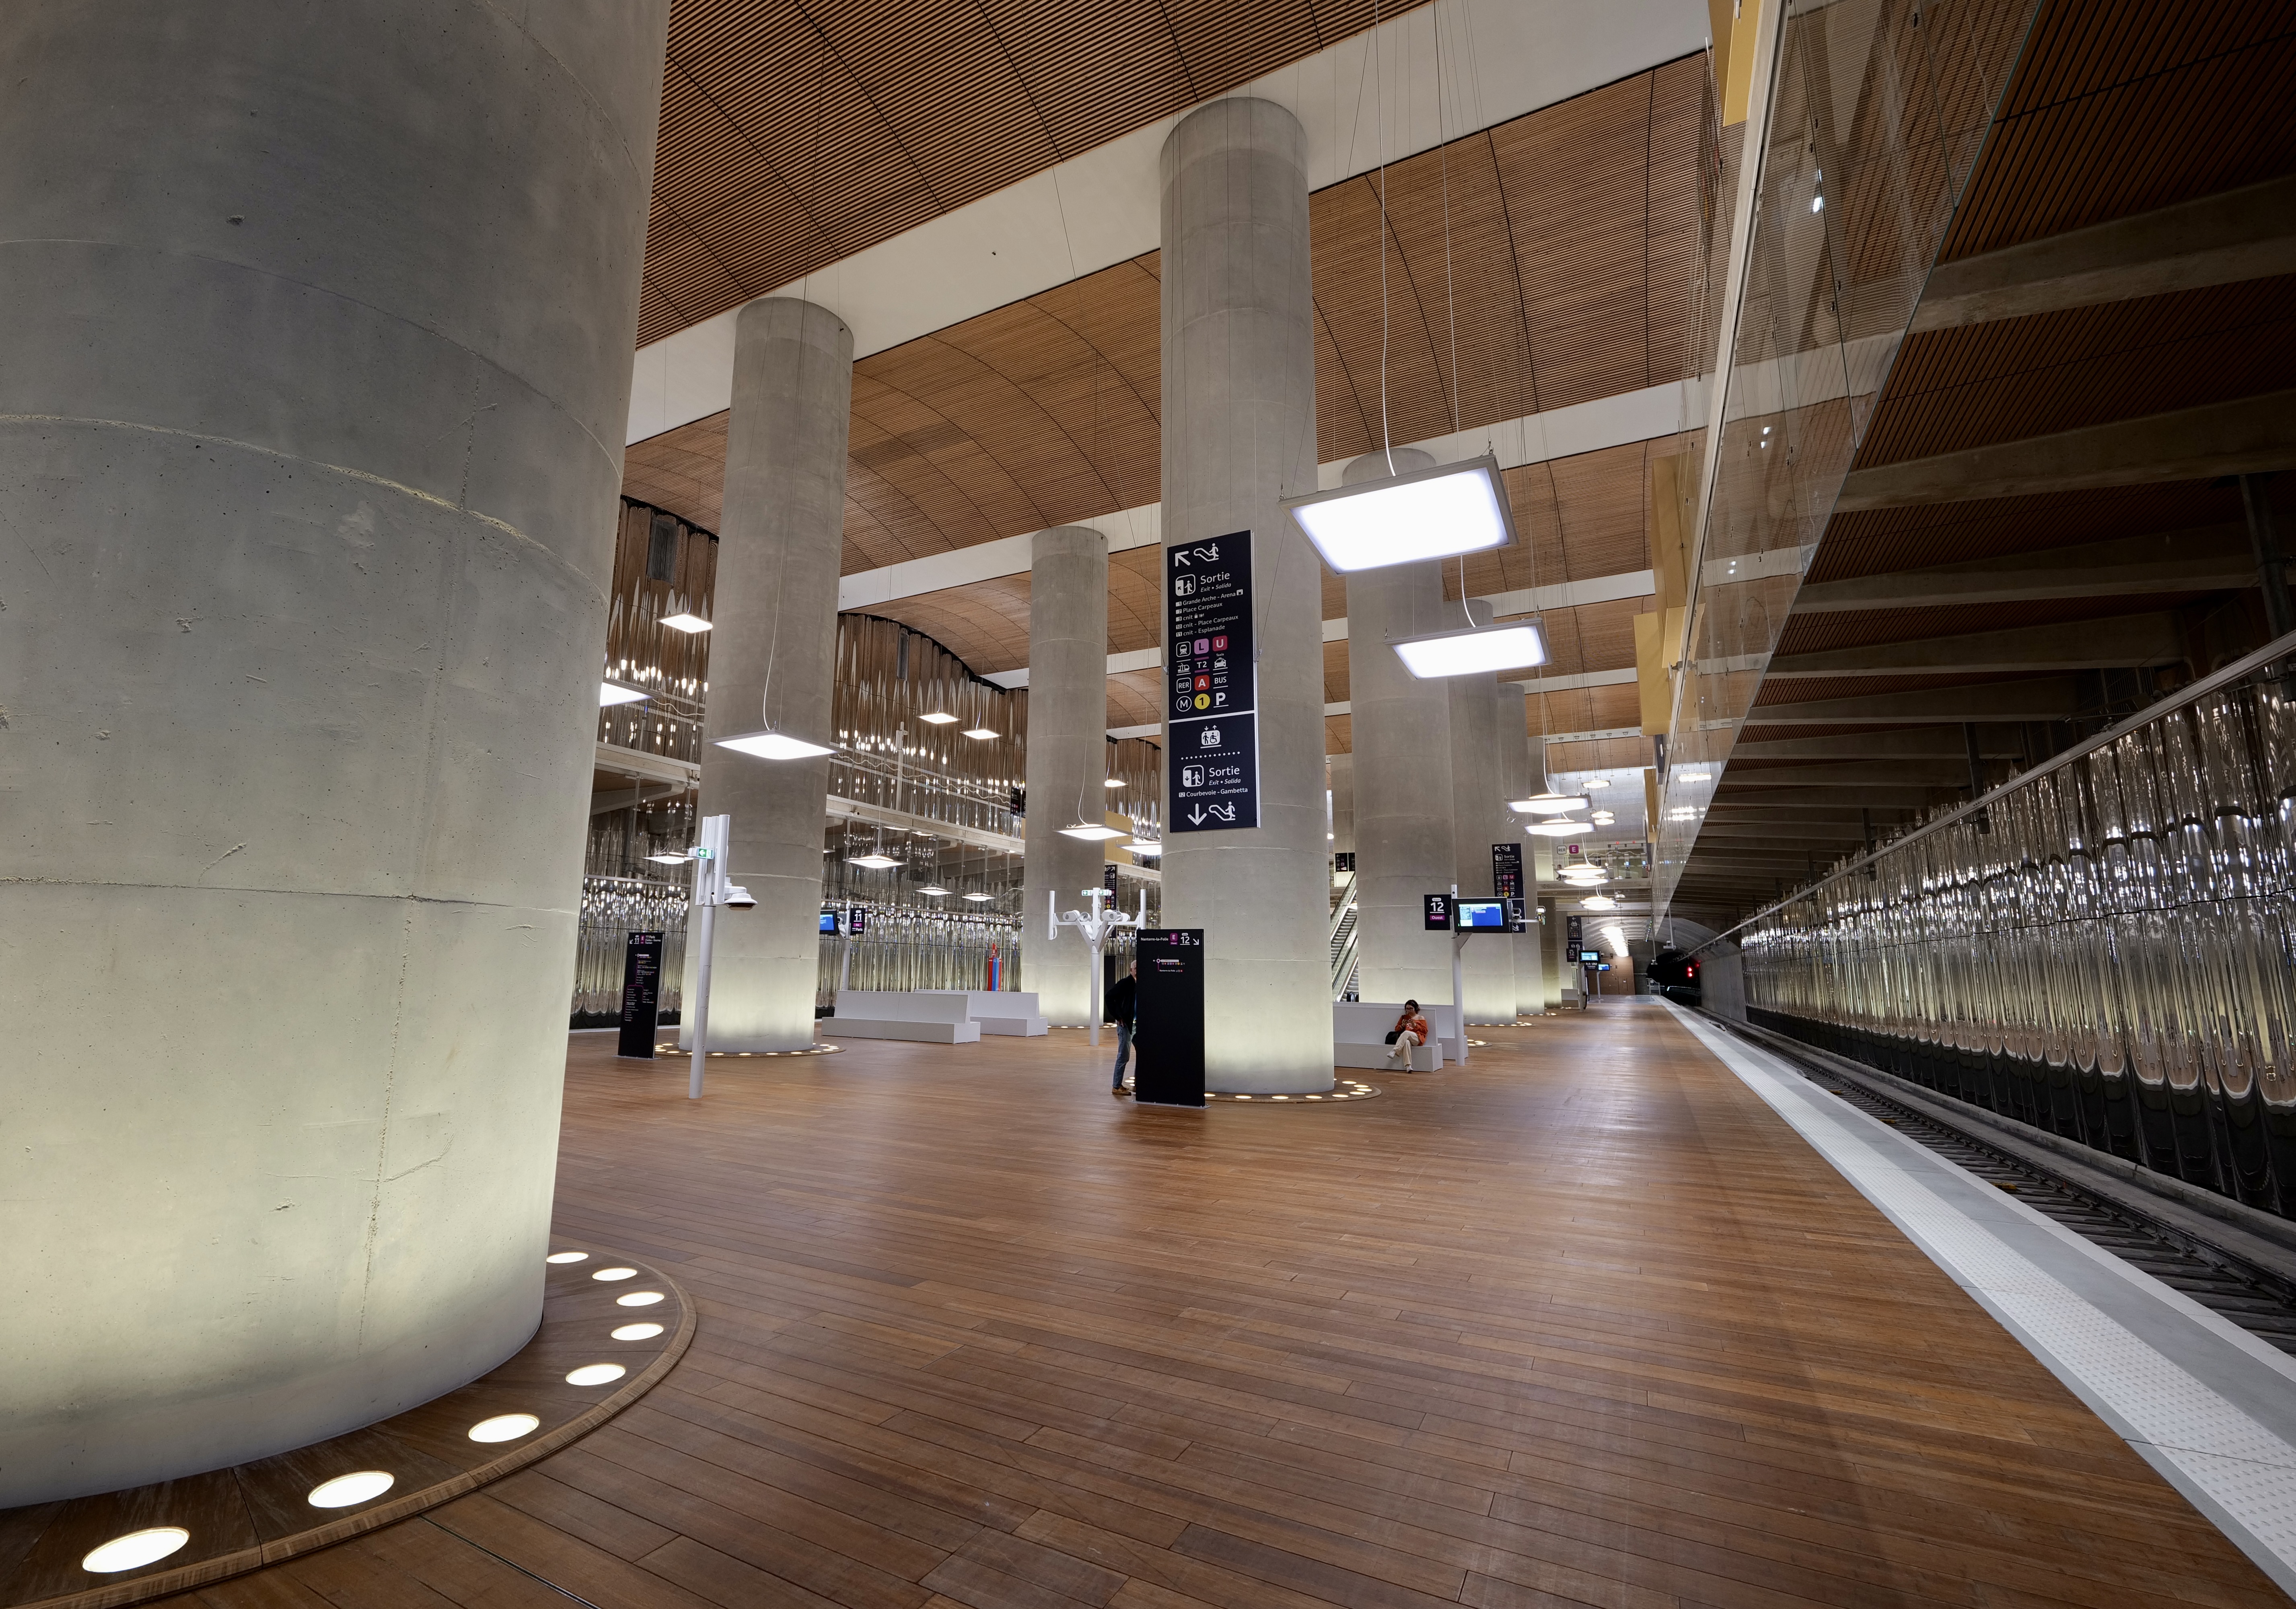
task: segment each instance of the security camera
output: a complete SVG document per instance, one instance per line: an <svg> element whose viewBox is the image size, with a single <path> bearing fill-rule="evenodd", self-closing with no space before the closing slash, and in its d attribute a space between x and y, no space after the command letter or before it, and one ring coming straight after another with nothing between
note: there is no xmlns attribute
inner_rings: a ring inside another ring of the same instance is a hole
<svg viewBox="0 0 2296 1609"><path fill-rule="evenodd" d="M743 908L753 908L757 902L744 886L727 884L724 903L730 907Z"/></svg>

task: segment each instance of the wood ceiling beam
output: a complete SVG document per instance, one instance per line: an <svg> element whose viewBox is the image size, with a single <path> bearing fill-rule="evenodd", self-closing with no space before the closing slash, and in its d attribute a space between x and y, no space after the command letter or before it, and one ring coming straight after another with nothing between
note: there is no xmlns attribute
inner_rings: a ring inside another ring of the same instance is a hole
<svg viewBox="0 0 2296 1609"><path fill-rule="evenodd" d="M1729 772L1733 784L1800 788L1869 790L1884 787L1898 792L1909 788L1949 789L1964 786L1970 777L1966 754L1951 759L1901 759L1881 760L1843 760L1837 763Z"/></svg>
<svg viewBox="0 0 2296 1609"><path fill-rule="evenodd" d="M1733 764L1742 759L1966 759L1966 737L1960 725L1808 737L1738 743L1730 752ZM1988 757L2021 758L2024 749L2006 735L1981 728L1978 735L1980 753ZM1756 769L1741 774L1749 782L1766 774Z"/></svg>
<svg viewBox="0 0 2296 1609"><path fill-rule="evenodd" d="M2044 550L1995 558L1806 585L1795 595L1792 611L1795 616L1894 609L1957 606L2077 597L2096 597L2243 589L2257 586L2257 573L2244 524L2224 524Z"/></svg>
<svg viewBox="0 0 2296 1609"><path fill-rule="evenodd" d="M1775 656L1766 670L1765 684L1790 678L1885 675L1982 674L2030 670L2098 669L2160 665L2184 658L2185 650L2175 617L2163 612ZM1843 718L1862 720L1867 718L1858 713Z"/></svg>
<svg viewBox="0 0 2296 1609"><path fill-rule="evenodd" d="M2287 176L1938 266L1932 270L1909 329L1915 333L2296 273L2296 176Z"/></svg>
<svg viewBox="0 0 2296 1609"><path fill-rule="evenodd" d="M1710 809L1729 805L1751 809L1797 809L1811 805L1835 811L1846 804L1838 790L1799 785L1765 789L1753 785L1755 779L1779 773L1748 772L1742 776L1725 776ZM1965 794L1965 767L1960 782L1944 789L1922 786L1873 786L1864 789L1852 802L1869 808L1917 811L1937 802L1941 794Z"/></svg>
<svg viewBox="0 0 2296 1609"><path fill-rule="evenodd" d="M1840 513L2141 484L2200 480L2296 467L2296 390L2286 390L1853 471L1844 482L1833 512Z"/></svg>
<svg viewBox="0 0 2296 1609"><path fill-rule="evenodd" d="M1756 706L1747 716L1746 724L1753 726L1832 726L1854 722L1881 725L1921 726L1969 722L2017 722L2062 719L2082 712L2080 687L2071 675L1968 686L1930 688L1862 696Z"/></svg>

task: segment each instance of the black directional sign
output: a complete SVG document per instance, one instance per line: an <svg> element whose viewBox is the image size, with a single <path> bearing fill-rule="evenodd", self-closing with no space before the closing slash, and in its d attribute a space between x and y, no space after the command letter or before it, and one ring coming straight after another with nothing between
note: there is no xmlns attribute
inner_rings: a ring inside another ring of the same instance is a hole
<svg viewBox="0 0 2296 1609"><path fill-rule="evenodd" d="M627 935L625 975L617 1053L619 1057L652 1059L654 1055L663 933L657 932L632 932Z"/></svg>
<svg viewBox="0 0 2296 1609"><path fill-rule="evenodd" d="M1523 895L1522 845L1518 841L1491 845L1495 898L1521 900Z"/></svg>
<svg viewBox="0 0 2296 1609"><path fill-rule="evenodd" d="M1252 639L1251 542L1249 531L1166 548L1166 624L1168 832L1193 832L1258 827L1259 820L1256 654Z"/></svg>

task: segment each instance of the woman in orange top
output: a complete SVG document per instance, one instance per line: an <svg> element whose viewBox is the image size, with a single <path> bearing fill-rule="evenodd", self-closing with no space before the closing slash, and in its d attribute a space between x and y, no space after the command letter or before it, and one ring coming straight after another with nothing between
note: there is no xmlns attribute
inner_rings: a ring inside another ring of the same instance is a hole
<svg viewBox="0 0 2296 1609"><path fill-rule="evenodd" d="M1416 999L1406 1000L1395 1025L1389 1066L1393 1067L1399 1065L1405 1071L1411 1071L1412 1050L1427 1043L1429 1032L1428 1025Z"/></svg>

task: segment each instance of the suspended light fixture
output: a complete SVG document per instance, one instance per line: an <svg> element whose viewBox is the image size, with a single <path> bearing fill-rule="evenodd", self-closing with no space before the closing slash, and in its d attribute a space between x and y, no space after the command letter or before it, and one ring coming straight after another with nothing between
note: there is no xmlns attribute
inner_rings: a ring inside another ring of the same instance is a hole
<svg viewBox="0 0 2296 1609"><path fill-rule="evenodd" d="M685 865L693 858L689 853L658 853L646 855L644 858L651 862L668 865Z"/></svg>
<svg viewBox="0 0 2296 1609"><path fill-rule="evenodd" d="M955 724L960 718L955 715L942 711L922 713L918 718L927 723L937 725Z"/></svg>
<svg viewBox="0 0 2296 1609"><path fill-rule="evenodd" d="M1564 795L1549 792L1510 802L1509 809L1516 813L1543 816L1554 816L1587 807L1589 801L1585 796Z"/></svg>
<svg viewBox="0 0 2296 1609"><path fill-rule="evenodd" d="M1528 621L1503 625L1469 627L1447 632L1392 641L1390 644L1415 678L1429 679L1522 668L1544 664L1548 655L1539 626Z"/></svg>
<svg viewBox="0 0 2296 1609"><path fill-rule="evenodd" d="M1685 783L1705 783L1712 780L1710 772L1703 770L1688 770L1677 774L1675 780Z"/></svg>
<svg viewBox="0 0 2296 1609"><path fill-rule="evenodd" d="M1588 792L1604 789L1608 786L1607 779L1601 777L1593 777L1582 784L1582 789Z"/></svg>
<svg viewBox="0 0 2296 1609"><path fill-rule="evenodd" d="M1506 546L1512 541L1510 512L1496 456L1488 455L1463 463L1410 470L1384 478L1283 500L1282 504L1332 569L1341 573L1487 551Z"/></svg>
<svg viewBox="0 0 2296 1609"><path fill-rule="evenodd" d="M919 888L918 892L926 896L943 897L951 894L954 891L934 884L927 884Z"/></svg>
<svg viewBox="0 0 2296 1609"><path fill-rule="evenodd" d="M873 850L862 855L846 857L847 863L869 869L879 870L893 868L904 864L901 860L883 854L881 850Z"/></svg>
<svg viewBox="0 0 2296 1609"><path fill-rule="evenodd" d="M832 752L832 749L770 730L764 730L717 740L717 745L757 757L775 760L787 760L825 755Z"/></svg>
<svg viewBox="0 0 2296 1609"><path fill-rule="evenodd" d="M1617 902L1606 895L1596 893L1589 896L1581 901L1581 908L1586 910L1604 911L1616 909Z"/></svg>
<svg viewBox="0 0 2296 1609"><path fill-rule="evenodd" d="M681 612L661 618L660 625L691 635L705 633L712 629L710 621L690 612Z"/></svg>
<svg viewBox="0 0 2296 1609"><path fill-rule="evenodd" d="M1099 841L1127 836L1125 830L1103 825L1097 825L1080 821L1058 830L1062 834L1083 841Z"/></svg>
<svg viewBox="0 0 2296 1609"><path fill-rule="evenodd" d="M998 733L984 727L965 729L962 734L965 737L978 741L985 741L999 736Z"/></svg>
<svg viewBox="0 0 2296 1609"><path fill-rule="evenodd" d="M1124 846L1137 858L1152 858L1160 857L1163 847L1160 840L1144 840L1136 836Z"/></svg>
<svg viewBox="0 0 2296 1609"><path fill-rule="evenodd" d="M1121 789L1124 785L1123 779L1117 777L1109 777L1104 779L1103 785L1105 789Z"/></svg>
<svg viewBox="0 0 2296 1609"><path fill-rule="evenodd" d="M644 690L605 679L601 684L599 703L600 708L609 708L644 700L650 695Z"/></svg>
<svg viewBox="0 0 2296 1609"><path fill-rule="evenodd" d="M996 896L985 892L976 892L966 893L964 897L967 901L983 902L994 899Z"/></svg>
<svg viewBox="0 0 2296 1609"><path fill-rule="evenodd" d="M1528 834L1552 837L1566 837L1587 831L1588 823L1570 820L1547 819L1526 824L1524 830Z"/></svg>

